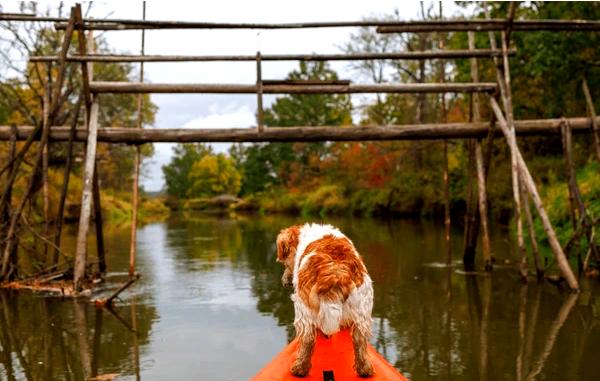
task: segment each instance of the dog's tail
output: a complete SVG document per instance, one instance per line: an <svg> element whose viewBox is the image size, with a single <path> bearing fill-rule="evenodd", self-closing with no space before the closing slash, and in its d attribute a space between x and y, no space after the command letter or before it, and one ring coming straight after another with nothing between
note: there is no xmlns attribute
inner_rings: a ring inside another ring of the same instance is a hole
<svg viewBox="0 0 600 381"><path fill-rule="evenodd" d="M351 279L351 275L346 267L332 266L322 273L320 278L314 290L318 296L319 304L319 311L318 316L320 328L325 335L331 335L337 333L340 329L341 322L343 315L343 305L355 286Z"/></svg>

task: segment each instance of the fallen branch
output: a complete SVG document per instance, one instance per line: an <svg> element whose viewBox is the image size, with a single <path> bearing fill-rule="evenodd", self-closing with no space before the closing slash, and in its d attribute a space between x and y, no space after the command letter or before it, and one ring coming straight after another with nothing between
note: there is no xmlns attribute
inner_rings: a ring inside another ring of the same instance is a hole
<svg viewBox="0 0 600 381"><path fill-rule="evenodd" d="M114 299L118 297L119 293L120 294L129 287L136 281L140 278L140 274L135 274L135 276L131 278L114 292L111 296L105 299L99 299L94 301L95 305L98 307L105 307L109 308L113 303Z"/></svg>

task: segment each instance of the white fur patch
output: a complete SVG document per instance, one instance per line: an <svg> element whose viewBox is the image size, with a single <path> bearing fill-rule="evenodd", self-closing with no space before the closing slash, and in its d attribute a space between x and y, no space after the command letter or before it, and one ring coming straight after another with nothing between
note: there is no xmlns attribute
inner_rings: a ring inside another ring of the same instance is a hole
<svg viewBox="0 0 600 381"><path fill-rule="evenodd" d="M296 288L298 284L298 271L300 267L300 258L309 244L328 235L333 235L334 237L341 238L346 237L339 230L331 225L325 225L310 223L308 223L303 225L300 229L298 244L294 260L293 281L294 288Z"/></svg>

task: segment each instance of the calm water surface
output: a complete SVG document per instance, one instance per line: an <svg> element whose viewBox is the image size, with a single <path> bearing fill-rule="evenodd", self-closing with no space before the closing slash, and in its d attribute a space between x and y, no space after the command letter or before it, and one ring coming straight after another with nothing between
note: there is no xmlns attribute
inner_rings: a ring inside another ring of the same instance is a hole
<svg viewBox="0 0 600 381"><path fill-rule="evenodd" d="M0 292L0 380L80 380L103 374L119 374L123 380L245 380L252 376L293 338L293 310L288 291L280 285L282 269L275 261L275 237L280 228L303 221L289 217L189 218L181 217L168 222L148 225L139 230L138 270L143 278L124 295L113 313L97 309L89 303L38 296L27 293ZM372 344L398 369L412 380L597 380L600 373L600 289L597 282L584 282L582 295L574 297L549 285L521 284L510 265L500 265L492 276L483 274L469 275L460 271L460 232L455 232L453 252L456 260L451 268L443 267L444 249L442 227L430 222L385 221L347 218L327 220L339 227L352 239L364 258L374 283L375 299ZM125 280L128 260L128 231L126 227L108 232L109 287ZM512 247L505 233L496 228L492 244L500 264L512 258ZM65 242L73 244L74 239L70 234Z"/></svg>

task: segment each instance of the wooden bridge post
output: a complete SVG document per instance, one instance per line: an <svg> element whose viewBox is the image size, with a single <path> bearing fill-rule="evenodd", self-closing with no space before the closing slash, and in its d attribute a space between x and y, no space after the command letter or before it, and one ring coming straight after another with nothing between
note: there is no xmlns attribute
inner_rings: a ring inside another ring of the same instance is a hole
<svg viewBox="0 0 600 381"><path fill-rule="evenodd" d="M83 177L84 183L82 193L82 198L75 256L74 285L76 291L81 291L87 263L87 237L90 221L92 196L94 200L94 208L98 255L100 273L105 272L106 268L105 260L99 188L97 179L96 160L97 136L99 110L98 97L92 97L90 90L89 83L93 74L91 63L82 62L82 88L86 106L86 121L88 133L86 145L86 153ZM78 32L79 54L87 54L87 47L81 8L78 3L75 8L75 16Z"/></svg>
<svg viewBox="0 0 600 381"><path fill-rule="evenodd" d="M264 128L263 109L263 91L262 68L262 57L260 52L256 52L257 77L256 81L257 91L257 128L259 133L263 132Z"/></svg>
<svg viewBox="0 0 600 381"><path fill-rule="evenodd" d="M444 192L444 217L445 233L444 235L446 247L446 261L447 265L450 265L452 260L451 245L451 224L450 205L449 182L448 151L448 139L443 139L443 172ZM447 123L447 111L445 93L440 93L440 118L442 123ZM439 59L439 67L440 83L445 83L445 59ZM439 44L438 44L440 51L443 51L445 47L445 38L444 34L440 32L439 35ZM439 16L441 20L443 16L442 5L440 1L439 6Z"/></svg>
<svg viewBox="0 0 600 381"><path fill-rule="evenodd" d="M522 180L533 201L541 220L560 270L570 287L574 291L578 291L579 287L578 282L574 275L555 233L549 218L545 210L534 181L516 143L516 139L509 128L506 120L496 100L490 96L490 104L500 127L504 135L516 156L519 173Z"/></svg>
<svg viewBox="0 0 600 381"><path fill-rule="evenodd" d="M588 86L586 77L584 76L582 83L583 92L585 96L588 116L590 117L593 132L593 136L595 148L596 155L599 162L600 162L600 128L596 119L596 114L593 101L591 97L591 94Z"/></svg>
<svg viewBox="0 0 600 381"><path fill-rule="evenodd" d="M130 236L130 252L129 277L133 278L135 274L135 267L137 248L137 223L138 211L139 189L139 178L141 157L140 146L136 144L135 150L133 174L132 203L132 216ZM138 94L137 103L137 123L136 128L141 129L143 122L143 115L142 111L143 101L143 94ZM145 30L142 30L141 37L141 56L144 56L145 52ZM144 79L144 62L140 62L140 83L143 83ZM146 2L143 0L142 15L144 21L146 18Z"/></svg>
<svg viewBox="0 0 600 381"><path fill-rule="evenodd" d="M507 125L512 138L516 141L516 135L514 129L514 121L512 103L512 97L510 89L510 77L508 55L508 40L507 40L509 28L507 27L501 34L501 40L503 56L502 63L495 57L493 58L496 68L497 81L506 115ZM521 199L519 181L519 175L517 155L515 148L509 141L509 145L511 161L511 168L513 199L515 207L515 218L517 233L517 245L520 259L519 272L522 278L527 278L527 259L524 245L523 230L521 211ZM493 49L497 47L496 40L494 32L490 31L489 34L490 45ZM514 15L514 3L511 3L509 11L509 18ZM491 18L488 7L485 11L488 19ZM507 25L512 24L512 20L508 19Z"/></svg>
<svg viewBox="0 0 600 381"><path fill-rule="evenodd" d="M481 139L476 139L475 144L475 157L477 177L478 187L478 195L479 217L482 230L482 244L484 263L484 267L486 271L492 270L492 266L490 242L488 225L487 210L486 172L484 168L482 146ZM481 116L479 94L473 92L472 96L473 104L473 122L477 123L481 122ZM471 58L471 80L474 82L479 82L479 78L477 62L477 58ZM469 50L475 50L475 33L469 30L468 37Z"/></svg>
<svg viewBox="0 0 600 381"><path fill-rule="evenodd" d="M87 237L90 221L91 211L93 180L95 169L95 164L97 140L98 115L99 109L98 98L94 97L91 107L89 117L89 125L86 152L83 176L84 181L83 186L80 217L75 256L74 283L76 291L80 291L82 287L82 282L85 276L87 251Z"/></svg>

